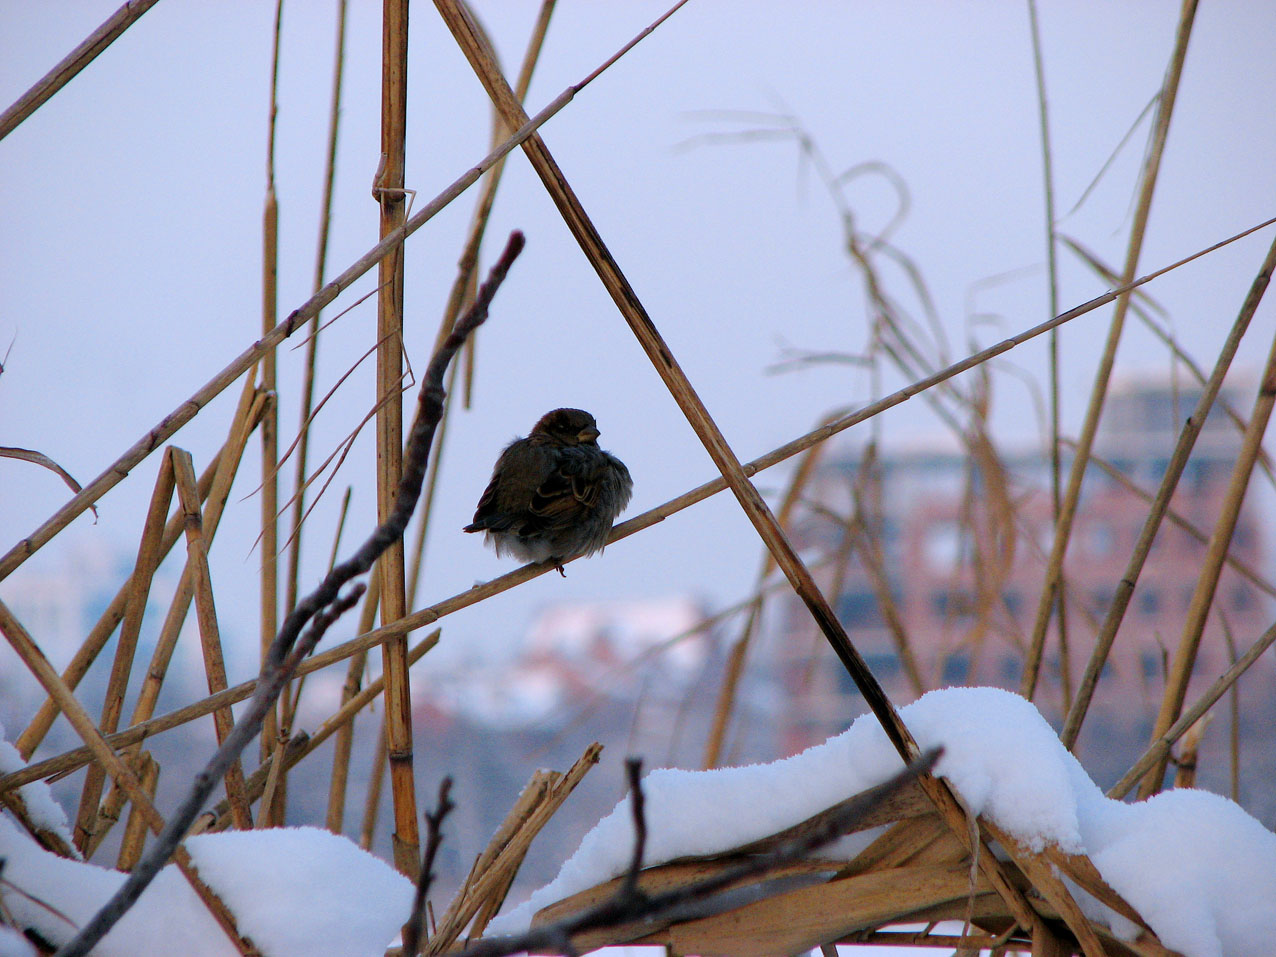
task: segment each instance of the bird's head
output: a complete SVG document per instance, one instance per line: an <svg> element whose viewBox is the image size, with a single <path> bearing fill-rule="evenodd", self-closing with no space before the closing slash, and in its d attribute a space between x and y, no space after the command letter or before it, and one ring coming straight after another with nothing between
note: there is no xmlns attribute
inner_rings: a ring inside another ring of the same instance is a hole
<svg viewBox="0 0 1276 957"><path fill-rule="evenodd" d="M547 436L564 445L594 445L599 434L594 417L586 411L569 408L562 408L551 411L540 418L532 430L533 435L539 434Z"/></svg>

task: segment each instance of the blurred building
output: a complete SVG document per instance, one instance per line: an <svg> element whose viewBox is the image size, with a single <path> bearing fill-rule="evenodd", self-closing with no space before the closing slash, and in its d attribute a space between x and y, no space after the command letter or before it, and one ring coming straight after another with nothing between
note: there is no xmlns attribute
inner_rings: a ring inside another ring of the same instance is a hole
<svg viewBox="0 0 1276 957"><path fill-rule="evenodd" d="M794 530L799 546L816 554L839 556L817 573L851 639L894 702L904 703L933 687L979 684L1018 689L1043 583L1053 531L1051 477L1047 459L1039 453L1000 454L978 440L965 449L924 448L873 455L861 448L827 462L807 497L817 502ZM1199 391L1139 382L1114 392L1108 400L1081 495L1065 564L1066 646L1061 646L1058 614L1051 621L1036 702L1056 727L1080 678L1182 427L1199 397ZM1137 584L1086 721L1080 749L1099 780L1122 772L1146 743L1161 697L1167 660L1174 655L1206 551L1205 541L1166 516ZM841 729L866 706L803 607L793 599L782 614L781 636L767 650L787 701L781 721L785 752L797 751ZM1189 700L1230 665L1229 637L1242 652L1272 623L1270 592L1254 580L1266 573L1266 544L1259 510L1247 500L1232 540L1230 557L1242 567L1224 567L1201 646ZM1218 410L1208 417L1171 504L1171 511L1208 538L1220 514L1240 443L1240 430ZM1269 654L1243 680L1264 704L1272 698L1273 669ZM1227 721L1210 733L1226 767ZM1276 744L1268 724L1266 745Z"/></svg>

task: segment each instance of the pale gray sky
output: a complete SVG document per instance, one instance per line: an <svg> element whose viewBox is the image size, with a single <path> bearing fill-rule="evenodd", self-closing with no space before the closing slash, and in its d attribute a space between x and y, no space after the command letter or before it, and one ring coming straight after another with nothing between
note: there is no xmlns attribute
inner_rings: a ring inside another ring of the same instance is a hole
<svg viewBox="0 0 1276 957"><path fill-rule="evenodd" d="M704 400L743 459L755 456L810 428L827 410L869 399L869 377L846 365L768 376L782 345L855 353L866 341L862 288L843 257L834 207L788 141L677 148L698 135L751 127L704 111L793 112L837 171L871 160L890 164L908 185L912 209L893 240L921 266L954 350L972 336L966 317L974 284L1007 271L1039 267L977 296L974 307L1001 319L972 333L984 345L1046 318L1041 160L1026 5L969 0L793 3L693 0L544 128L546 142ZM272 3L166 0L0 145L0 350L15 342L0 387L0 444L39 448L86 483L250 343L259 331L259 267ZM631 516L712 477L715 471L519 154L511 159L492 220L490 249L518 226L529 239L481 337L475 409L454 418L420 602L431 603L511 568L462 533L500 446L553 406L576 405L596 413L606 446L626 460L636 480ZM1276 135L1268 94L1276 85L1276 6L1244 0L1208 0L1198 13L1142 263L1148 271L1274 215ZM1179 10L1174 2L1043 0L1041 14L1060 211L1070 208L1161 83ZM493 653L522 633L535 609L551 602L692 592L724 605L746 594L761 549L733 500L724 494L606 552L444 621L444 647ZM280 316L310 293L336 3L285 5L277 170L281 215ZM486 152L490 116L482 90L428 3L413 7L408 183L425 201ZM379 3L353 0L330 276L375 242L377 211L368 191L378 159ZM1151 286L1196 357L1208 365L1272 238L1264 232ZM663 10L660 3L560 2L528 101L533 111L590 71ZM116 0L0 5L0 101L11 102L116 8ZM416 369L423 368L474 199L470 193L408 241L407 342ZM214 571L224 627L255 635L255 451L251 452L216 545ZM1121 262L1146 122L1083 208L1061 228L1115 263ZM159 459L155 455L101 502L98 525L83 517L32 562L57 565L76 542L102 540L131 553ZM68 494L52 475L24 464L0 461L0 551L32 531ZM340 489L355 484L354 528L366 528L373 504L370 429L311 521L305 582L313 584L326 558ZM1064 330L1065 425L1080 421L1108 309ZM373 341L375 310L369 302L329 329L320 350L322 391ZM480 0L475 5L513 73L538 4L528 0ZM371 405L371 367L365 364L323 412L313 447L326 454ZM234 388L174 438L202 466L223 438ZM1028 393L1015 377L998 377L994 419L1016 441L1034 437ZM1130 328L1119 357L1119 373L1167 370L1166 354L1142 329ZM939 424L916 400L884 417L884 431L901 439L936 434ZM294 436L301 351L281 351L284 443ZM868 230L891 208L882 182L866 178L847 193ZM1274 310L1264 305L1239 361L1256 371L1268 351ZM1060 288L1065 309L1105 288L1069 261ZM1009 358L1044 381L1045 347L1037 343ZM0 586L5 594L22 587L22 572Z"/></svg>

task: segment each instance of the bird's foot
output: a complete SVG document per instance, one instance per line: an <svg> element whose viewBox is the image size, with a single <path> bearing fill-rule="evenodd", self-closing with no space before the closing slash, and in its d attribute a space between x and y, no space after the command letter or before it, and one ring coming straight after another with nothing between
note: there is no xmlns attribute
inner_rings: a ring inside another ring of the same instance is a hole
<svg viewBox="0 0 1276 957"><path fill-rule="evenodd" d="M565 572L562 564L557 564L556 562L555 567L561 577L565 578Z"/></svg>

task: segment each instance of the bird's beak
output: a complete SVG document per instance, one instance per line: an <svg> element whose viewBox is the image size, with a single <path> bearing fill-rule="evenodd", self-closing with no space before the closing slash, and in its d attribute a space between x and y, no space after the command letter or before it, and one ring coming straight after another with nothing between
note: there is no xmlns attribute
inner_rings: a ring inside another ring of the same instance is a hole
<svg viewBox="0 0 1276 957"><path fill-rule="evenodd" d="M600 433L598 429L591 427L587 427L579 432L577 437L579 442L584 443L588 443L596 440Z"/></svg>

